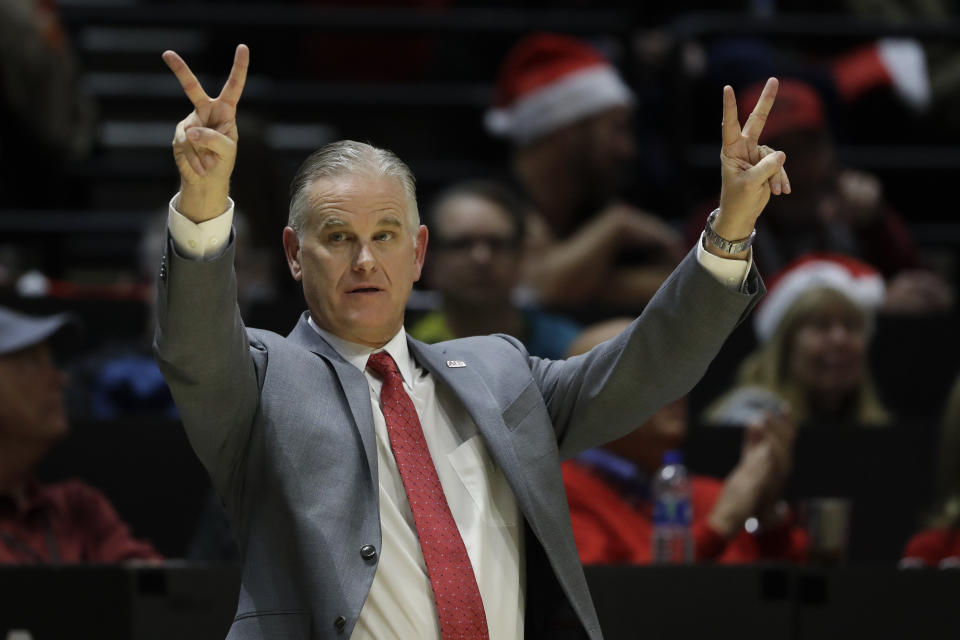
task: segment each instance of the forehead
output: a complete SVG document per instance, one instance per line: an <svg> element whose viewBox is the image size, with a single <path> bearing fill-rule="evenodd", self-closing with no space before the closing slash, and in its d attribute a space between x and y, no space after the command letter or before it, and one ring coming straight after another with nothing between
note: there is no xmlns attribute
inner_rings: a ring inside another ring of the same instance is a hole
<svg viewBox="0 0 960 640"><path fill-rule="evenodd" d="M378 219L383 217L396 216L406 226L409 206L406 192L400 180L392 176L363 173L356 173L339 176L319 178L313 181L309 188L309 217L311 222L319 222L335 217L344 223L358 223L372 217Z"/></svg>
<svg viewBox="0 0 960 640"><path fill-rule="evenodd" d="M438 227L437 231L443 236L455 236L473 233L512 235L516 229L515 221L508 211L498 204L486 198L471 194L457 194L446 199L437 210L434 224Z"/></svg>

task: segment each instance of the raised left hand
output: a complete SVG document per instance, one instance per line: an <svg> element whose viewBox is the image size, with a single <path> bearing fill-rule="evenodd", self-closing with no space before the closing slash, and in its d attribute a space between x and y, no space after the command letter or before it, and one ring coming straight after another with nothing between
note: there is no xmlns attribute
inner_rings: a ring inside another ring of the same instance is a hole
<svg viewBox="0 0 960 640"><path fill-rule="evenodd" d="M722 145L720 156L722 184L720 202L720 212L712 228L721 236L729 240L735 240L748 237L771 195L790 194L791 188L784 166L786 155L757 142L774 102L779 84L777 78L769 78L755 107L741 130L734 91L729 85L724 87L723 96Z"/></svg>

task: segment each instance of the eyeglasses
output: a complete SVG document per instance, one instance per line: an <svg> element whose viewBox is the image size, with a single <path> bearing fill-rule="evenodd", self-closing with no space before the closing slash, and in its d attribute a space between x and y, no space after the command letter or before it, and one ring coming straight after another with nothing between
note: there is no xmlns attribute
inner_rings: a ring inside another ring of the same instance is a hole
<svg viewBox="0 0 960 640"><path fill-rule="evenodd" d="M480 245L484 246L492 253L504 253L517 250L520 245L519 239L496 236L471 235L454 238L439 238L434 241L434 246L439 249L452 252L457 251L464 252L473 250Z"/></svg>

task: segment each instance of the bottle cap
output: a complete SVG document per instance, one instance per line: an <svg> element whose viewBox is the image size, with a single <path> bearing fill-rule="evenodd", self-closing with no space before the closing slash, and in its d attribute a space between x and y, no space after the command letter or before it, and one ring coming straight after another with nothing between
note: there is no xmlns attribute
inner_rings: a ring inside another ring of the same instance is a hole
<svg viewBox="0 0 960 640"><path fill-rule="evenodd" d="M679 464L683 464L683 453L679 450L670 450L665 452L663 456L663 465Z"/></svg>

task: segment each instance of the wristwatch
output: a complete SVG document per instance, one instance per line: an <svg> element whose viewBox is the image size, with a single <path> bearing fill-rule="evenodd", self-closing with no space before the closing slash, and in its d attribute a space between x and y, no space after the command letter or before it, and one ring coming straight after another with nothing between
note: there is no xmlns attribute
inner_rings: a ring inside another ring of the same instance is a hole
<svg viewBox="0 0 960 640"><path fill-rule="evenodd" d="M720 209L718 208L711 212L707 219L703 235L705 242L723 252L731 254L737 254L747 250L752 246L756 235L756 229L754 229L748 237L733 241L723 238L714 231L712 225L718 216Z"/></svg>

